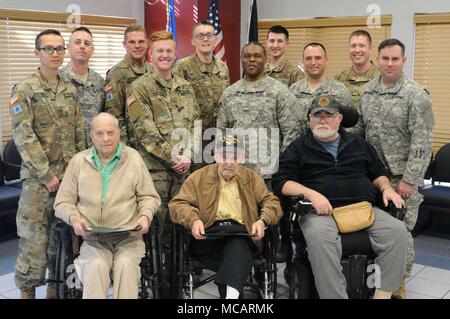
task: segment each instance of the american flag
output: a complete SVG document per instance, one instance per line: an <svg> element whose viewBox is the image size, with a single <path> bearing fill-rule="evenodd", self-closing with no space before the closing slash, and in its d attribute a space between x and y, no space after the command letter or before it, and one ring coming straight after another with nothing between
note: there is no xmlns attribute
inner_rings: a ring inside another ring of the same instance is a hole
<svg viewBox="0 0 450 319"><path fill-rule="evenodd" d="M214 56L219 59L225 62L226 61L224 41L223 40L223 35L220 22L219 13L219 0L211 0L209 8L207 22L213 25L215 29L216 41L216 45L214 49Z"/></svg>

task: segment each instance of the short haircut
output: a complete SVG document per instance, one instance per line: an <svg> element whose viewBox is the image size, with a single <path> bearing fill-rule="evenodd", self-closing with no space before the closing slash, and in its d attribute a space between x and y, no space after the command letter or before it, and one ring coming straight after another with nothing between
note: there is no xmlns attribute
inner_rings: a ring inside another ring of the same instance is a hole
<svg viewBox="0 0 450 319"><path fill-rule="evenodd" d="M150 41L153 42L159 41L162 40L173 40L173 35L171 32L167 31L155 31L157 32L153 32L150 36Z"/></svg>
<svg viewBox="0 0 450 319"><path fill-rule="evenodd" d="M113 122L114 125L117 130L120 131L119 123L116 117L109 113L104 112L100 112L102 113L99 113L91 119L91 128L90 132L93 133L95 129L95 122L101 119L107 119Z"/></svg>
<svg viewBox="0 0 450 319"><path fill-rule="evenodd" d="M349 37L349 41L350 41L352 37L357 36L365 36L367 39L370 46L372 45L372 39L370 33L364 30L356 30L351 33Z"/></svg>
<svg viewBox="0 0 450 319"><path fill-rule="evenodd" d="M195 23L192 29L192 35L194 35L194 32L197 27L202 26L209 26L213 28L213 29L215 33L215 26L210 23L206 21L198 21L200 22Z"/></svg>
<svg viewBox="0 0 450 319"><path fill-rule="evenodd" d="M267 37L268 39L269 33L285 34L286 40L290 39L289 38L289 34L288 30L284 27L280 25L275 25L271 27L270 28L267 33Z"/></svg>
<svg viewBox="0 0 450 319"><path fill-rule="evenodd" d="M78 27L71 32L72 35L74 33L80 31L88 33L91 37L93 37L92 33L87 27L81 26L79 27Z"/></svg>
<svg viewBox="0 0 450 319"><path fill-rule="evenodd" d="M323 44L322 44L318 42L311 42L307 44L306 44L303 49L303 57L304 55L304 51L305 51L307 47L311 46L313 47L317 47L317 46L322 48L325 54L325 56L327 56L327 52Z"/></svg>
<svg viewBox="0 0 450 319"><path fill-rule="evenodd" d="M266 50L264 46L261 43L253 41L248 43L243 46L241 52L241 57L243 53L245 48L251 45L255 45L261 47L263 50L265 57L266 55Z"/></svg>
<svg viewBox="0 0 450 319"><path fill-rule="evenodd" d="M405 56L405 46L400 40L393 38L389 39L387 39L382 41L378 47L378 54L379 54L381 50L387 47L398 45L401 49L402 56Z"/></svg>
<svg viewBox="0 0 450 319"><path fill-rule="evenodd" d="M127 38L127 34L133 32L143 32L146 38L147 38L147 36L146 29L141 25L136 24L132 24L127 27L124 33L124 39L126 42Z"/></svg>
<svg viewBox="0 0 450 319"><path fill-rule="evenodd" d="M49 35L54 35L58 36L62 38L64 44L64 39L59 31L54 29L48 29L41 32L36 36L35 41L35 49L38 50L39 50L40 46L40 39L42 36Z"/></svg>

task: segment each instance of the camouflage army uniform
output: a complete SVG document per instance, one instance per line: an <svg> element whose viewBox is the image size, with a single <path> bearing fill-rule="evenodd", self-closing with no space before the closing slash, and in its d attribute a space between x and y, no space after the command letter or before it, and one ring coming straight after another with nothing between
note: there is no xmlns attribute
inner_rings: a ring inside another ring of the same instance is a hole
<svg viewBox="0 0 450 319"><path fill-rule="evenodd" d="M184 144L179 145L177 140L173 141L170 136L175 129L187 129L189 134L193 135L194 121L200 117L194 91L191 85L183 79L174 75L171 80L165 80L152 73L144 76L134 82L131 87L130 94L127 100L127 115L133 128L132 135L139 143L133 146L142 156L150 172L156 189L161 198L161 204L158 213L161 223L160 232L163 236L162 240L166 253L170 247L170 237L171 231L168 210L168 203L179 190L184 180L184 176L180 176L171 170L172 166L176 164L172 159L172 152L176 155L183 153L192 159L192 146Z"/></svg>
<svg viewBox="0 0 450 319"><path fill-rule="evenodd" d="M80 107L81 113L84 119L86 142L87 147L93 146L90 137L91 122L94 116L102 111L104 104L104 80L101 75L89 68L88 75L86 83L78 77L73 71L71 67L68 65L60 70L59 74L64 77L76 87L80 103Z"/></svg>
<svg viewBox="0 0 450 319"><path fill-rule="evenodd" d="M238 128L244 130L255 128L270 129L267 132L269 140L262 140L260 145L246 145L247 156L244 165L260 173L266 180L271 178L273 173L273 169L277 170L279 153L276 156L276 167L268 167L267 163L261 162L260 152L264 150L260 149L266 144L270 154L271 128L278 129L280 138L279 143L281 153L293 140L299 136L298 128L299 122L295 112L296 104L296 100L294 96L284 84L268 76L267 76L256 82L248 82L242 79L226 89L221 100L217 122L217 128L223 130L227 128ZM255 163L248 163L248 155L254 154L258 152L258 161Z"/></svg>
<svg viewBox="0 0 450 319"><path fill-rule="evenodd" d="M363 86L376 77L379 76L380 73L377 67L371 62L370 68L363 74L359 74L355 72L352 67L349 68L341 72L335 76L335 79L339 81L345 85L352 96L352 106L358 109L359 113L360 103L360 97ZM362 128L360 124L356 124L354 128L347 129L347 131L363 136Z"/></svg>
<svg viewBox="0 0 450 319"><path fill-rule="evenodd" d="M69 82L58 76L58 84L55 93L38 71L14 87L11 95L10 106L14 140L23 162L21 170L23 185L17 216L17 228L19 239L19 252L16 264L15 282L17 287L22 290L30 290L43 284L47 265L49 269L49 279L53 279L55 269L52 260L55 256L54 243L50 237L50 228L54 218L53 204L55 193L50 193L44 185L55 177L62 180L65 169L73 155L85 148L85 138L83 120L80 110L76 88Z"/></svg>
<svg viewBox="0 0 450 319"><path fill-rule="evenodd" d="M352 98L345 85L333 79L327 77L324 83L321 84L315 91L310 88L307 79L299 80L288 88L294 93L298 100L297 109L298 116L301 120L300 129L301 134L305 133L309 127L309 123L307 113L310 107L312 99L317 96L325 94L330 95L334 97L343 105L350 106L352 102Z"/></svg>
<svg viewBox="0 0 450 319"><path fill-rule="evenodd" d="M352 107L358 108L359 104L359 100L363 86L376 77L379 76L380 73L377 67L371 62L371 66L365 73L361 74L354 72L353 67L351 67L337 74L335 77L336 80L344 84L347 88L349 92L352 96Z"/></svg>
<svg viewBox="0 0 450 319"><path fill-rule="evenodd" d="M209 65L202 63L196 53L192 55L182 59L177 62L174 67L173 73L188 81L192 86L194 90L200 113L200 119L202 122L202 135L206 129L215 127L220 98L225 90L230 84L229 72L226 64L220 60L213 58L213 62ZM199 148L195 150L199 155L195 158L200 158L203 149ZM205 165L194 163L192 168L197 169ZM204 148L210 141L205 139L202 144Z"/></svg>
<svg viewBox="0 0 450 319"><path fill-rule="evenodd" d="M362 122L366 138L375 148L380 158L389 170L393 186L396 190L401 179L414 185L414 191L411 197L405 199L407 211L404 220L409 236L409 244L407 266L407 276L410 276L414 260L413 240L411 234L417 219L419 205L423 201L423 197L418 191L418 186L423 185L423 178L431 157L432 147L432 131L434 124L434 117L428 93L416 83L408 79L403 75L391 88L383 88L380 84L380 77L373 79L363 89L361 97L361 104Z"/></svg>
<svg viewBox="0 0 450 319"><path fill-rule="evenodd" d="M105 97L104 107L105 111L113 115L118 119L121 132L121 139L125 144L130 145L134 143L128 139L132 129L126 116L125 108L126 108L127 91L133 82L138 78L148 72L152 72L152 66L145 61L143 67L136 64L127 54L122 61L121 61L109 70L106 75L104 91Z"/></svg>
<svg viewBox="0 0 450 319"><path fill-rule="evenodd" d="M304 74L298 67L293 65L288 61L286 60L272 70L270 68L270 62L265 63L265 73L269 76L283 83L289 87L289 86L298 81L304 78Z"/></svg>

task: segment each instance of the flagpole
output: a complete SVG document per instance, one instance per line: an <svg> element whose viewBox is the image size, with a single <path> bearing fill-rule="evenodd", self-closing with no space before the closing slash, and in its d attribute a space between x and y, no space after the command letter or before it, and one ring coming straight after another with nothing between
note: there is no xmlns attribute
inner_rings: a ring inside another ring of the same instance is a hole
<svg viewBox="0 0 450 319"><path fill-rule="evenodd" d="M255 0L250 0L250 3L249 10L247 23L248 27L247 38L247 44L249 41L250 34L251 20L253 4L253 1Z"/></svg>

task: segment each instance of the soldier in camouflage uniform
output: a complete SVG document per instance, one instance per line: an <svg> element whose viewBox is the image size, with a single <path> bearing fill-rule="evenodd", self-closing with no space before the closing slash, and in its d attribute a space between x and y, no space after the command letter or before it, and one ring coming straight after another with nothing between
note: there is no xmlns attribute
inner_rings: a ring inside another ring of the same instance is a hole
<svg viewBox="0 0 450 319"><path fill-rule="evenodd" d="M269 55L269 59L265 65L265 70L266 74L275 79L278 80L288 86L304 78L304 75L301 69L299 69L297 65L294 65L285 59L285 55L289 42L289 33L287 29L280 25L275 25L270 28L267 35L267 41L266 45Z"/></svg>
<svg viewBox="0 0 450 319"><path fill-rule="evenodd" d="M264 67L266 56L264 47L259 43L249 43L242 48L241 59L244 72L244 78L227 88L224 93L221 100L217 122L217 128L224 131L229 128L245 130L250 129L264 129L267 134L267 140L259 140L265 137L259 137L257 145L246 145L246 159L244 165L257 171L266 180L266 184L271 190L271 175L277 171L279 154L298 136L298 121L295 110L295 98L286 86L265 74ZM269 165L273 161L265 163L261 161L261 153L264 149L262 144L266 143L268 150L268 158L272 157L270 152L272 141L272 134L271 129L279 130L279 140L275 141L279 147L278 153L274 155L275 165ZM258 151L258 158L255 162L252 154L257 155L252 150Z"/></svg>
<svg viewBox="0 0 450 319"><path fill-rule="evenodd" d="M12 91L10 105L14 141L23 161L21 171L23 186L17 214L17 228L19 239L19 252L16 264L15 282L21 293L21 298L35 298L35 288L44 284L46 269L49 268L49 280L55 280L54 248L55 244L50 236L50 229L54 219L53 202L65 169L73 155L85 148L85 140L83 120L80 110L76 87L58 75L58 69L63 62L65 49L64 40L57 30L45 30L35 38L35 54L40 60L40 66L36 72L15 86ZM49 285L46 297L51 298L55 296L54 286Z"/></svg>
<svg viewBox="0 0 450 319"><path fill-rule="evenodd" d="M298 101L296 111L300 120L300 133L303 134L309 129L309 122L307 113L311 105L311 101L317 96L322 95L330 95L337 99L342 105L347 106L351 105L352 99L350 94L344 84L330 78L325 75L325 71L327 64L327 53L325 48L322 44L313 42L306 45L303 51L303 60L306 76L306 78L296 82L290 86L290 90L294 93ZM282 261L286 260L286 254L289 243L290 224L288 219L289 215L285 213L280 223L281 233L281 245L277 252L277 260ZM284 211L286 206L282 201ZM345 130L353 130L351 128Z"/></svg>
<svg viewBox="0 0 450 319"><path fill-rule="evenodd" d="M179 190L190 167L193 151L186 138L193 136L194 121L200 116L193 88L186 80L172 74L172 68L175 58L175 43L170 32L161 31L153 33L150 37L154 72L145 75L133 83L127 101L126 111L133 129L132 133L139 143L134 146L143 158L150 172L156 189L161 198L161 205L157 213L160 221L160 232L162 236L164 265L166 270L166 275L170 274L170 252L171 224L168 212L168 203ZM171 136L177 131L187 134L180 143L177 137Z"/></svg>
<svg viewBox="0 0 450 319"><path fill-rule="evenodd" d="M417 220L419 204L423 201L423 197L418 191L418 187L423 184L423 178L431 157L432 149L432 131L434 124L434 117L428 92L414 82L406 78L402 71L406 60L403 43L396 39L388 39L379 44L377 61L382 74L368 83L363 89L361 97L361 107L362 123L367 141L373 145L382 161L389 170L394 189L404 198L407 210L404 220L409 236L408 258L407 262L406 277L410 276L414 261L413 239L411 233ZM404 284L402 288L394 294L400 297L405 297Z"/></svg>
<svg viewBox="0 0 450 319"><path fill-rule="evenodd" d="M364 30L356 30L349 35L349 44L348 53L352 62L352 66L336 75L335 79L341 82L345 85L352 96L352 106L359 110L360 102L359 100L363 86L371 80L379 75L379 70L370 59L372 48L372 40L370 34ZM358 125L349 130L352 132L359 135L363 135L363 133L357 129L362 126Z"/></svg>
<svg viewBox="0 0 450 319"><path fill-rule="evenodd" d="M84 119L86 142L87 147L91 146L90 132L91 122L94 116L98 114L103 109L104 99L104 80L101 75L89 68L89 61L94 51L93 39L91 31L85 27L79 27L72 31L68 45L68 49L71 59L67 66L60 70L60 75L64 77L74 85L77 89L80 105L82 115Z"/></svg>
<svg viewBox="0 0 450 319"><path fill-rule="evenodd" d="M325 71L327 64L327 53L325 48L322 44L313 42L306 45L303 51L303 61L305 69L306 78L296 82L290 86L290 90L294 93L298 100L297 111L301 121L301 134L305 133L309 126L308 122L307 113L310 107L312 99L319 95L330 95L336 98L342 105L347 106L351 105L352 101L352 98L345 85L337 81L326 76Z"/></svg>
<svg viewBox="0 0 450 319"><path fill-rule="evenodd" d="M146 32L144 27L139 25L130 25L125 31L123 44L127 52L123 60L110 69L106 75L104 91L105 97L105 102L104 111L113 115L119 120L119 124L121 131L121 139L126 145L133 146L137 141L130 141L129 139L132 128L126 115L125 109L126 107L127 92L134 81L141 76L152 71L152 66L144 60L149 46Z"/></svg>
<svg viewBox="0 0 450 319"><path fill-rule="evenodd" d="M226 64L212 55L217 41L214 26L206 22L198 22L193 28L191 43L195 46L196 52L192 55L176 62L173 72L190 83L194 89L200 112L200 118L202 121L202 135L206 129L215 127L217 116L219 101L224 91L230 84L229 72ZM203 166L205 162L202 164L194 163L193 167L197 169ZM201 157L202 149L198 148L196 159ZM205 147L209 140L204 140L201 146Z"/></svg>

